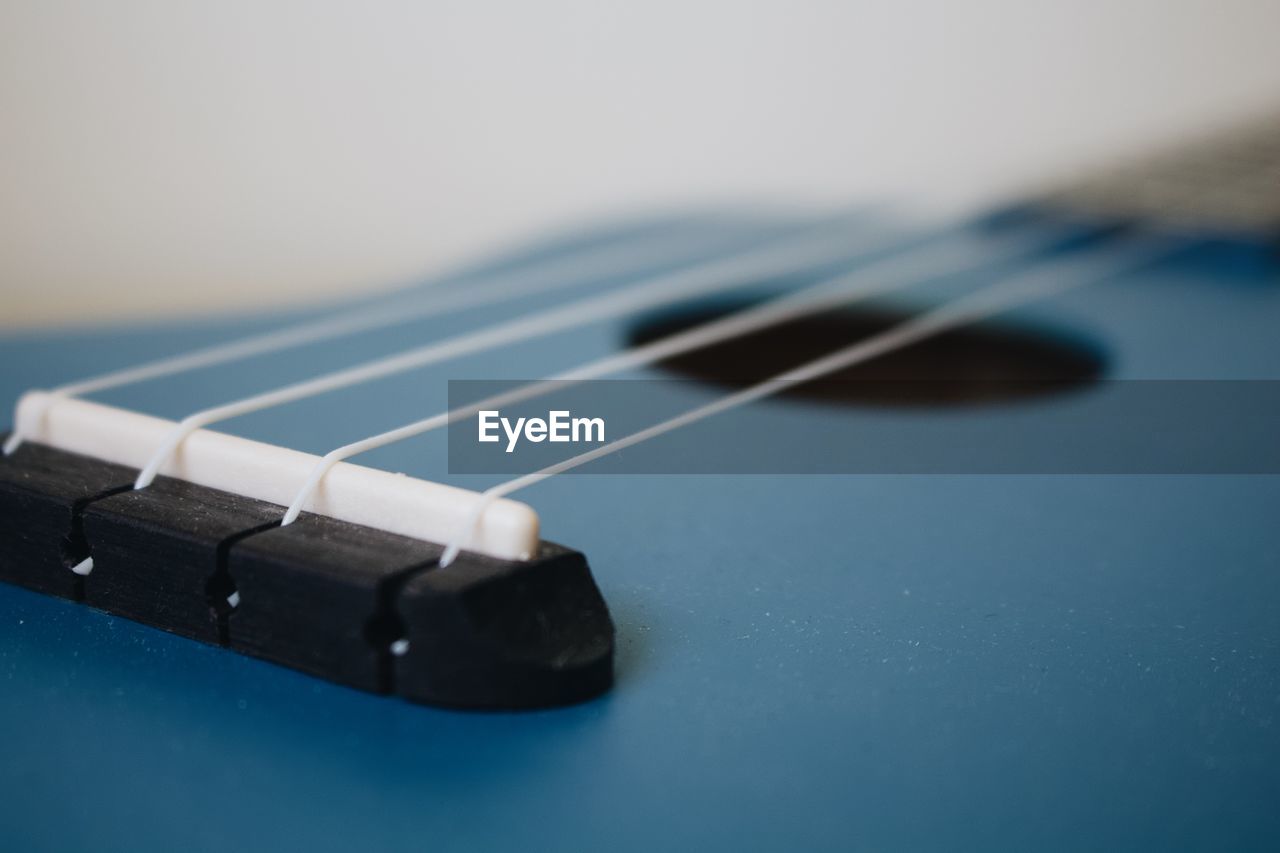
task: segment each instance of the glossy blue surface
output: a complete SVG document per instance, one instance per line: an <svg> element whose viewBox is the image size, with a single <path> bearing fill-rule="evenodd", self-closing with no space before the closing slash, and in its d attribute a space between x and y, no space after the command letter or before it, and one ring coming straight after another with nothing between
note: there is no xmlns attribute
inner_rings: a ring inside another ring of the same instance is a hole
<svg viewBox="0 0 1280 853"><path fill-rule="evenodd" d="M707 477L584 476L555 479L522 496L541 512L546 536L584 550L619 626L618 686L607 697L578 707L534 713L458 713L370 696L71 604L0 584L0 837L6 850L478 850L853 849L892 850L1273 849L1280 843L1280 481L1273 477ZM1280 378L1280 279L1243 281L1186 263L1073 293L1019 314L1101 347L1114 378ZM316 452L443 407L446 378L542 375L619 346L625 326L612 322L236 421L224 429ZM533 301L357 338L322 354L309 351L109 393L101 399L167 416L533 307ZM0 401L20 392L270 324L249 319L215 324L25 336L0 341ZM373 453L365 463L475 486L485 479L446 477L442 435ZM794 419L838 436L842 409L777 400L731 416L744 432Z"/></svg>

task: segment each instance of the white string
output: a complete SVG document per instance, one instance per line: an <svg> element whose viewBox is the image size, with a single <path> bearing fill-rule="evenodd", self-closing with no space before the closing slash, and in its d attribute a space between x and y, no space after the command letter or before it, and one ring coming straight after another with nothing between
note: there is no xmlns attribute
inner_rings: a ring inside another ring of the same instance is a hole
<svg viewBox="0 0 1280 853"><path fill-rule="evenodd" d="M189 433L214 423L460 357L558 332L685 298L725 290L778 275L852 259L864 250L870 230L856 236L840 228L833 234L829 225L807 234L651 278L611 293L587 298L417 348L193 413L180 421L160 445L134 482L136 490L150 485L162 467Z"/></svg>
<svg viewBox="0 0 1280 853"><path fill-rule="evenodd" d="M669 336L576 367L553 376L337 448L319 459L283 517L282 526L295 522L329 470L342 460L438 429L487 409L524 401L561 387L564 382L588 380L655 363L661 360L862 299L900 289L943 273L956 274L1009 259L992 250L1000 246L999 240L964 235L920 249L904 257L892 256L796 292ZM1028 249L1019 238L1020 254Z"/></svg>
<svg viewBox="0 0 1280 853"><path fill-rule="evenodd" d="M869 360L949 330L974 323L1017 306L1116 275L1162 258L1172 251L1175 244L1167 238L1147 238L1104 254L1105 268L1098 270L1097 257L1058 262L1011 280L987 286L910 319L887 330L720 399L568 459L488 489L478 497L464 525L443 552L439 565L449 566L470 539L488 506L495 500L569 470L688 425Z"/></svg>
<svg viewBox="0 0 1280 853"><path fill-rule="evenodd" d="M91 393L243 360L257 356L466 310L517 298L568 289L631 271L653 261L655 252L664 251L668 261L689 262L688 251L706 243L706 235L698 234L696 239L675 241L680 253L670 251L671 235L663 233L656 241L648 236L601 248L581 250L566 257L559 256L516 269L494 272L468 284L467 289L440 293L435 290L444 280L432 282L432 291L424 296L397 299L355 310L343 309L322 318L156 360L61 385L51 390L45 409L58 399ZM29 437L16 425L2 447L3 455L10 455Z"/></svg>

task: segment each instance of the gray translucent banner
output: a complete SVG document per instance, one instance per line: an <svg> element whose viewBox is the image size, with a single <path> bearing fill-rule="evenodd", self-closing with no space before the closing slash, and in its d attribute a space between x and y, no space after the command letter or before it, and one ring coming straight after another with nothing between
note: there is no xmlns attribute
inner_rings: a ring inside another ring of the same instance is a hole
<svg viewBox="0 0 1280 853"><path fill-rule="evenodd" d="M574 469L575 474L1280 474L1280 381L1161 380L1079 383L918 381L827 382L777 388L777 395L676 430ZM521 475L597 448L719 398L735 389L686 380L604 380L556 383L532 399L486 407L484 416L469 411L449 426L449 466L452 474ZM525 382L468 380L449 382L451 410L510 392Z"/></svg>

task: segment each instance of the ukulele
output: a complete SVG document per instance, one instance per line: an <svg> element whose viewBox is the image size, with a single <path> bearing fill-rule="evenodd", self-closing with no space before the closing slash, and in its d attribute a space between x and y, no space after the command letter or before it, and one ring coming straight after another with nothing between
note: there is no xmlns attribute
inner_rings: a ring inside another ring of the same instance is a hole
<svg viewBox="0 0 1280 853"><path fill-rule="evenodd" d="M395 294L283 315L10 336L1 340L3 397L17 406L0 469L5 835L21 848L49 838L64 846L332 848L343 837L374 849L446 845L468 849L844 848L1268 848L1280 832L1279 530L1274 380L1280 378L1279 127L1274 122L1138 162L1006 208L933 224L870 211L775 216L718 211L605 224L527 247Z"/></svg>

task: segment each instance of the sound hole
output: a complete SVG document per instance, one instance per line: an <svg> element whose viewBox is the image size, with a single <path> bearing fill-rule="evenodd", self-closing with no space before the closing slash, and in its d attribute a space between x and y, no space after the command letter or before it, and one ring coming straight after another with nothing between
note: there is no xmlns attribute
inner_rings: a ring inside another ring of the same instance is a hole
<svg viewBox="0 0 1280 853"><path fill-rule="evenodd" d="M1097 380L1105 371L1105 360L1099 348L1058 330L1039 327L1006 327L993 322L953 330L834 374L826 380L797 386L779 396L842 404L908 406L953 406L991 403L1066 392ZM874 335L909 319L912 314L882 308L833 312L801 319L668 359L659 366L676 375L732 388L750 385ZM750 300L675 310L643 319L630 330L627 341L635 347L752 306Z"/></svg>

